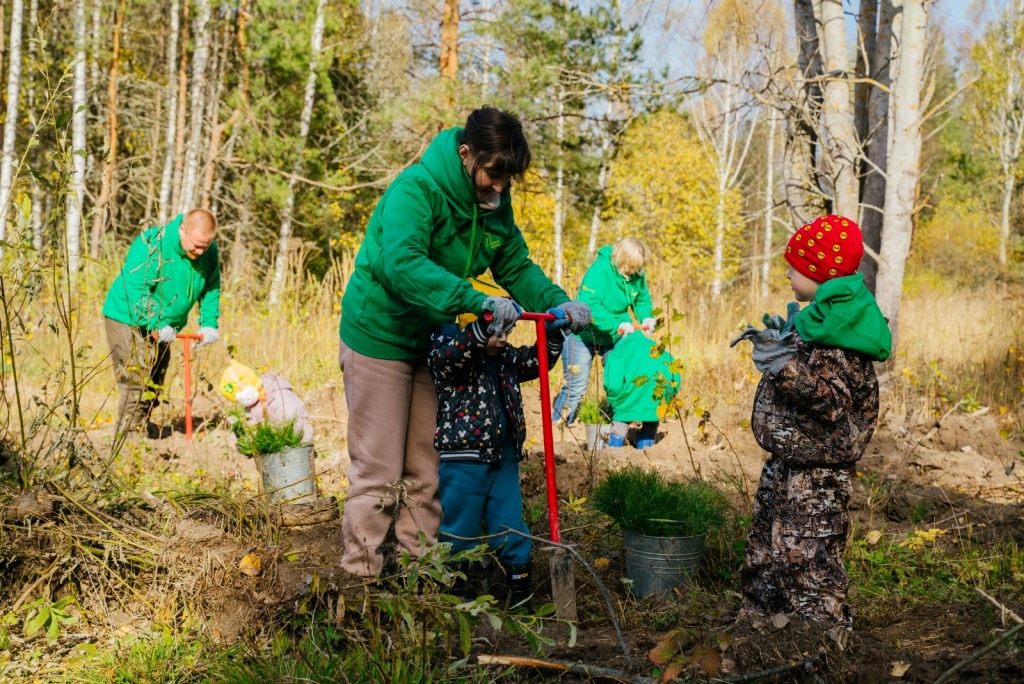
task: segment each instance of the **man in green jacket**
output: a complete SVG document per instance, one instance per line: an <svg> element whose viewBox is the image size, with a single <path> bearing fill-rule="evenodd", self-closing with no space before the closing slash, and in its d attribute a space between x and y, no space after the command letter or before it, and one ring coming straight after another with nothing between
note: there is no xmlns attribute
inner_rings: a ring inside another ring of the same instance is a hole
<svg viewBox="0 0 1024 684"><path fill-rule="evenodd" d="M491 314L491 327L502 329L514 323L522 309L541 311L560 306L570 320L570 328L577 332L589 323L589 308L570 299L531 259L523 236L515 223L510 190L511 179L521 177L531 163L530 150L517 117L490 106L472 111L464 128L445 129L432 141L419 162L402 172L389 186L374 209L341 302L339 359L348 407L349 486L344 511L342 569L365 578L379 575L383 564L380 548L395 517L395 534L402 549L413 555L436 543L441 513L438 492L439 456L433 445L438 397L426 362L430 333L462 313ZM488 271L511 298L487 295L473 288L467 279Z"/></svg>
<svg viewBox="0 0 1024 684"><path fill-rule="evenodd" d="M118 431L140 429L158 403L158 397L169 363L169 348L176 335L186 324L193 305L199 301L200 347L218 340L220 277L218 249L214 241L217 224L215 216L205 209L195 209L178 216L167 226L149 228L133 241L119 274L109 288L102 311L116 379L121 396L119 407Z"/></svg>

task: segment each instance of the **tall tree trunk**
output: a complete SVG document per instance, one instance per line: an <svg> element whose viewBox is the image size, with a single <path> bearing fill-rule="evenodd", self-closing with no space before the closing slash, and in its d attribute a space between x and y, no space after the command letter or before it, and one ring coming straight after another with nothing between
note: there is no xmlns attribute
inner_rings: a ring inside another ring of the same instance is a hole
<svg viewBox="0 0 1024 684"><path fill-rule="evenodd" d="M849 62L842 0L815 0L821 5L818 9L821 19L821 42L825 80L823 91L822 114L823 136L828 162L827 169L833 188L833 212L850 217L857 217L859 193L856 171L857 143L851 100L851 85L849 79Z"/></svg>
<svg viewBox="0 0 1024 684"><path fill-rule="evenodd" d="M167 61L166 68L167 79L166 94L167 124L165 140L165 155L159 195L158 214L159 225L165 225L168 221L172 203L172 192L174 172L175 147L177 136L178 110L178 82L176 78L177 66L178 34L180 29L179 0L170 0L170 26L166 56Z"/></svg>
<svg viewBox="0 0 1024 684"><path fill-rule="evenodd" d="M559 74L559 80L556 86L557 110L556 137L557 152L556 181L554 192L553 241L553 280L557 285L562 283L564 258L563 249L564 218L565 214L564 201L564 168L565 162L563 149L565 137L565 91Z"/></svg>
<svg viewBox="0 0 1024 684"><path fill-rule="evenodd" d="M211 194L214 183L215 168L223 137L228 132L237 124L248 105L248 97L250 82L246 34L246 18L248 14L248 0L242 0L239 10L237 31L238 51L242 74L241 78L239 103L227 120L222 123L214 124L211 136L208 159L205 169L202 196L202 206L208 209L211 205Z"/></svg>
<svg viewBox="0 0 1024 684"><path fill-rule="evenodd" d="M81 229L85 198L86 152L87 115L86 111L87 97L87 72L86 55L87 33L86 6L87 0L76 0L74 10L75 45L72 112L72 162L74 166L73 183L73 192L67 194L65 198L66 236L68 267L71 274L75 274L79 269L81 250Z"/></svg>
<svg viewBox="0 0 1024 684"><path fill-rule="evenodd" d="M613 135L611 131L606 130L602 139L601 150L601 164L598 177L598 192L592 213L586 257L588 263L592 261L596 253L605 194L607 189L611 162L610 155Z"/></svg>
<svg viewBox="0 0 1024 684"><path fill-rule="evenodd" d="M1021 66L1019 62L1008 66L1008 77L1006 87L1004 120L1000 134L1000 149L998 154L1000 158L1003 172L1002 202L1000 220L999 263L1004 269L1008 264L1008 257L1011 229L1011 210L1016 182L1017 169L1022 153L1022 143L1024 143L1024 114L1021 110L1020 103L1022 85L1021 80ZM1024 0L1014 0L1007 9L1007 23L1010 49L1007 60L1020 60L1022 49L1017 40L1021 33L1022 26L1020 22L1024 21Z"/></svg>
<svg viewBox="0 0 1024 684"><path fill-rule="evenodd" d="M38 250L43 247L43 189L38 181L33 180L31 193L32 211L31 221L33 240L33 247ZM30 0L29 10L27 54L29 66L35 64L36 58L36 43L38 32L38 0ZM37 133L37 120L35 112L36 99L35 95L36 79L34 71L30 66L27 96L27 104L33 135ZM38 153L35 159L39 159Z"/></svg>
<svg viewBox="0 0 1024 684"><path fill-rule="evenodd" d="M441 27L441 39L439 68L442 77L453 80L457 78L458 72L458 61L459 13L459 0L444 0Z"/></svg>
<svg viewBox="0 0 1024 684"><path fill-rule="evenodd" d="M854 87L854 115L858 141L863 145L867 139L869 128L868 106L870 94L873 89L872 85L863 79L873 78L878 69L876 58L878 11L879 0L861 0L858 18L858 43L856 53L855 73L858 80ZM858 221L860 217L851 217Z"/></svg>
<svg viewBox="0 0 1024 684"><path fill-rule="evenodd" d="M185 144L185 132L188 110L188 60L189 28L191 17L191 0L186 0L182 8L180 51L178 70L177 109L177 118L175 136L173 170L171 211L176 213L181 202L181 193L184 174Z"/></svg>
<svg viewBox="0 0 1024 684"><path fill-rule="evenodd" d="M16 141L21 63L21 39L24 16L24 0L14 0L12 5L9 54L9 64L6 91L7 101L3 132L4 137L3 141L2 156L0 160L0 240L5 239L7 219L10 212L15 166L14 150Z"/></svg>
<svg viewBox="0 0 1024 684"><path fill-rule="evenodd" d="M898 336L899 320L905 265L911 242L916 192L920 171L920 155L922 140L920 103L927 41L928 0L904 0L900 36L900 54L892 89L892 143L890 151L885 202L885 211L877 286L878 302L892 329L895 347Z"/></svg>
<svg viewBox="0 0 1024 684"><path fill-rule="evenodd" d="M767 298L769 294L769 286L770 266L772 255L773 225L774 217L774 177L775 155L775 143L778 114L773 109L769 114L769 120L766 159L766 170L764 208L765 221L763 247L763 255L761 267L761 282L760 291L762 298Z"/></svg>
<svg viewBox="0 0 1024 684"><path fill-rule="evenodd" d="M891 79L890 70L894 52L898 47L898 41L893 43L893 24L899 25L891 0L879 0L879 27L877 36L872 75L879 84L871 89L868 101L865 159L862 181L860 225L863 233L865 248L865 257L860 264L866 287L875 293L878 268L877 255L881 245L889 148L889 127L888 123Z"/></svg>
<svg viewBox="0 0 1024 684"><path fill-rule="evenodd" d="M268 297L270 306L276 306L279 300L284 281L285 272L292 233L292 223L294 210L296 178L301 173L303 162L302 158L309 132L315 97L317 74L323 39L326 0L319 0L311 38L311 50L308 75L305 87L303 107L300 119L299 139L296 146L291 175L288 180L288 192L282 218L275 269Z"/></svg>
<svg viewBox="0 0 1024 684"><path fill-rule="evenodd" d="M184 173L182 184L182 192L177 211L182 213L194 207L195 202L200 152L204 142L203 129L205 106L207 65L209 58L211 7L209 0L197 0L197 15L195 19L195 45L192 68L192 80L190 90L190 122L191 126L185 158Z"/></svg>
<svg viewBox="0 0 1024 684"><path fill-rule="evenodd" d="M108 151L103 174L100 194L95 203L90 242L90 255L94 260L99 257L100 243L109 217L112 222L115 208L112 190L117 159L118 137L118 85L120 50L125 11L126 0L120 0L115 17L113 35L112 53L108 84L108 132L107 143Z"/></svg>
<svg viewBox="0 0 1024 684"><path fill-rule="evenodd" d="M155 90L153 98L154 115L149 138L150 156L146 174L147 186L146 198L143 219L143 225L152 225L151 220L153 208L157 198L156 178L160 152L160 142L162 122L162 115L164 94L159 90ZM163 35L159 40L163 41Z"/></svg>
<svg viewBox="0 0 1024 684"><path fill-rule="evenodd" d="M798 49L798 66L804 85L795 95L799 101L787 110L786 142L783 159L785 193L794 230L808 223L821 213L823 207L819 191L814 162L817 144L816 123L820 110L822 96L819 81L821 74L821 62L817 27L812 0L794 0L794 15Z"/></svg>

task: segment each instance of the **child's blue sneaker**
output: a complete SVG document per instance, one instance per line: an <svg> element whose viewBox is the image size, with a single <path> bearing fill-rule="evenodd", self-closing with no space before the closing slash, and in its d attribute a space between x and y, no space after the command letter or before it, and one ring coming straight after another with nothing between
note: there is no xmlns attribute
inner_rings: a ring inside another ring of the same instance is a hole
<svg viewBox="0 0 1024 684"><path fill-rule="evenodd" d="M608 438L608 447L623 447L625 444L625 437L621 435L610 434Z"/></svg>
<svg viewBox="0 0 1024 684"><path fill-rule="evenodd" d="M636 442L636 449L643 449L653 447L655 443L655 439L641 439Z"/></svg>

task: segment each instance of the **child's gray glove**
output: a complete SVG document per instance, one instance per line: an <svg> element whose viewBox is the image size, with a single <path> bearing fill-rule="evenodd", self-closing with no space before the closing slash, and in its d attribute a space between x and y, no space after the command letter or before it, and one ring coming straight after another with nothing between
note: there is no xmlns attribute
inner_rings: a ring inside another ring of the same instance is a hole
<svg viewBox="0 0 1024 684"><path fill-rule="evenodd" d="M565 302L559 306L565 313L570 320L569 329L572 334L578 334L591 323L591 311L588 305L576 300Z"/></svg>
<svg viewBox="0 0 1024 684"><path fill-rule="evenodd" d="M790 302L787 306L787 312L785 320L779 314L771 315L767 313L764 314L762 320L766 328L778 330L783 335L790 332L794 329L796 316L800 310L800 304L797 302Z"/></svg>
<svg viewBox="0 0 1024 684"><path fill-rule="evenodd" d="M794 355L796 350L798 337L794 332L788 332L784 334L772 327L760 330L749 325L743 332L730 343L731 348L741 341L748 339L754 344L752 359L757 369L762 372L769 372L775 377Z"/></svg>
<svg viewBox="0 0 1024 684"><path fill-rule="evenodd" d="M522 309L512 300L508 298L489 296L483 302L481 309L483 313L490 313L493 317L487 328L487 332L492 335L498 332L509 332L522 314Z"/></svg>

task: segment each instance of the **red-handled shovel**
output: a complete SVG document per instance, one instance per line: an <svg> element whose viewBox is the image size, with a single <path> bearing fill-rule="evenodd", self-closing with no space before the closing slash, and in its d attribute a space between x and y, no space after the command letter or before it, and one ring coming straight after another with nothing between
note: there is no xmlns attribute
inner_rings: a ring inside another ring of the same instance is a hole
<svg viewBox="0 0 1024 684"><path fill-rule="evenodd" d="M191 370L190 366L191 360L190 354L191 340L203 340L203 335L192 333L178 333L176 337L183 340L184 344L184 355L183 359L184 373L184 394L185 428L186 438L192 441L192 414L191 391L192 386L191 379Z"/></svg>
<svg viewBox="0 0 1024 684"><path fill-rule="evenodd" d="M560 536L559 519L553 436L547 346L547 333L545 323L556 318L553 314L523 312L519 318L536 322L538 358L540 367L540 391L543 432L548 513L551 541L557 544L561 543ZM572 557L565 549L555 547L552 551L550 562L550 572L552 588L552 596L557 616L562 619L577 621L576 597ZM485 314L485 320L491 317Z"/></svg>

